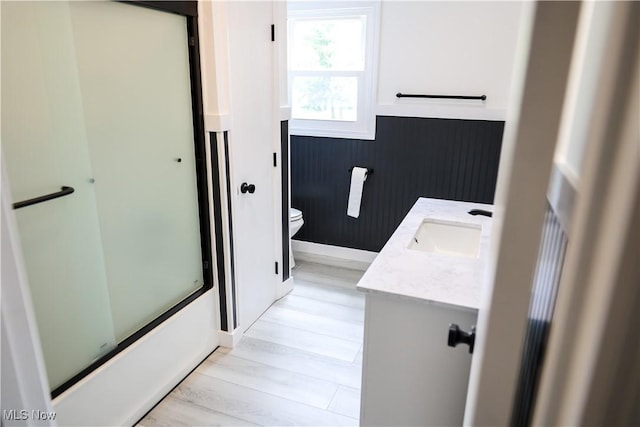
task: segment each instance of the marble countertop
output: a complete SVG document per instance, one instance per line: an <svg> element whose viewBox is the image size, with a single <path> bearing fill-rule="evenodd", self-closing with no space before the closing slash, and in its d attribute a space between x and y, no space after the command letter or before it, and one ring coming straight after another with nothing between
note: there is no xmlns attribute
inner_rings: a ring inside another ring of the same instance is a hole
<svg viewBox="0 0 640 427"><path fill-rule="evenodd" d="M368 269L357 285L357 289L361 291L387 295L399 296L429 303L442 304L459 308L477 310L479 306L481 289L484 276L484 270L488 257L492 218L479 215L475 216L467 214L470 209L481 209L493 211L493 205L423 198L419 198ZM410 242L424 219L431 219L481 225L480 245L478 258L470 258L420 251L408 248Z"/></svg>

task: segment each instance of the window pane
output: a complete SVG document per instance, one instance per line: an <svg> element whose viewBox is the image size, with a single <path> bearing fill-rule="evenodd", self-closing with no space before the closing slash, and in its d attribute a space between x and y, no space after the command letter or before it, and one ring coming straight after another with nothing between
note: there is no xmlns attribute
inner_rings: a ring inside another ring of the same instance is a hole
<svg viewBox="0 0 640 427"><path fill-rule="evenodd" d="M357 16L359 17L307 20L295 20L291 21L290 54L290 66L292 70L363 70L365 61L365 46L363 33L366 23L366 16Z"/></svg>
<svg viewBox="0 0 640 427"><path fill-rule="evenodd" d="M292 118L305 119L351 121L357 121L358 77L319 77L295 76L292 83Z"/></svg>

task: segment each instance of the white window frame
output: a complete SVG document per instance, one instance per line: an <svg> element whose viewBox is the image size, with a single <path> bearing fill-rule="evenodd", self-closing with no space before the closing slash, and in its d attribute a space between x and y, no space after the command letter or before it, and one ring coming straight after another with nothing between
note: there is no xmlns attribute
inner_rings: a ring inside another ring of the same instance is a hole
<svg viewBox="0 0 640 427"><path fill-rule="evenodd" d="M296 119L292 117L290 121L290 135L311 136L371 140L375 139L375 113L380 23L380 1L336 2L328 1L320 2L288 2L288 27L295 20L331 18L345 18L366 15L365 44L365 63L363 71L335 71L331 70L313 71L293 71L287 66L289 106L291 103L291 92L293 76L333 76L358 77L357 121L348 121L309 119ZM289 51L288 57L292 58Z"/></svg>

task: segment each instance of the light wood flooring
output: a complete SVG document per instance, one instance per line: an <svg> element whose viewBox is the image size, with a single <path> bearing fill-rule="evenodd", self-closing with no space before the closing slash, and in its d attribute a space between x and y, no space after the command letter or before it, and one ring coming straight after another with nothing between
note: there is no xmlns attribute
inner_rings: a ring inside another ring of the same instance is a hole
<svg viewBox="0 0 640 427"><path fill-rule="evenodd" d="M240 343L233 349L220 347L208 358L141 421L138 426L249 426L253 425L274 426L358 426L359 413L364 313L364 295L354 289L363 271L332 267L299 261L294 271L295 287L291 293L275 303L248 329Z"/></svg>

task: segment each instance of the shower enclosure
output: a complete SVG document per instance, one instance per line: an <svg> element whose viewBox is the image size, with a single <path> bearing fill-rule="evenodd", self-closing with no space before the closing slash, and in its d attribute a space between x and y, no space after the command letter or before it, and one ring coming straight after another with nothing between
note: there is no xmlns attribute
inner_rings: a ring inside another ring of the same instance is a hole
<svg viewBox="0 0 640 427"><path fill-rule="evenodd" d="M8 176L48 379L54 398L212 286L209 218L202 119L198 111L201 101L196 41L197 31L185 16L151 7L153 3L75 2L1 2L2 104L2 155Z"/></svg>

